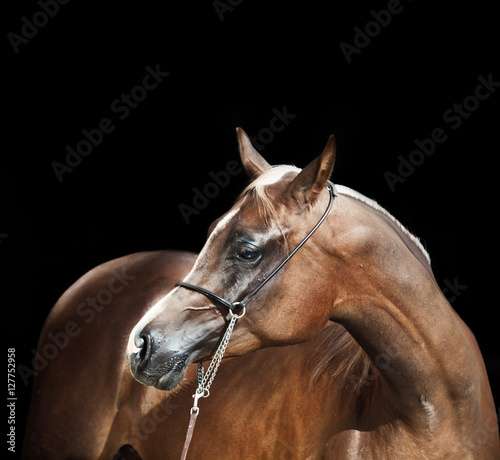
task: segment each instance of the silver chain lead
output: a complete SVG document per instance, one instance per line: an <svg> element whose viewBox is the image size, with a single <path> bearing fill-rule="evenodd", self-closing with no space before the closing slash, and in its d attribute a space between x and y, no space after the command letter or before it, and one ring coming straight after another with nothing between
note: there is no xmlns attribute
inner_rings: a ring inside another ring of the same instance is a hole
<svg viewBox="0 0 500 460"><path fill-rule="evenodd" d="M209 391L219 367L227 347L236 322L240 318L245 314L246 311L244 307L240 315L237 315L231 312L232 317L216 352L205 374L204 373L202 363L198 363L197 372L197 382L198 386L194 395L193 394L194 404L191 409L191 413L199 411L198 404L198 400L201 396L205 398L210 395L210 391Z"/></svg>

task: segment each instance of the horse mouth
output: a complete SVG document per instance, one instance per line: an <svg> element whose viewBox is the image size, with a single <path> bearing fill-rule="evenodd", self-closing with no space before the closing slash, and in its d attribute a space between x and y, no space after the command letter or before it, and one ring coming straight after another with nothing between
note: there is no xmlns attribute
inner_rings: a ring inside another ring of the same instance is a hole
<svg viewBox="0 0 500 460"><path fill-rule="evenodd" d="M171 391L175 389L181 382L186 372L188 365L185 360L184 362L179 362L171 369L166 373L157 379L157 381L152 385L157 389L165 391Z"/></svg>
<svg viewBox="0 0 500 460"><path fill-rule="evenodd" d="M152 386L160 390L167 391L173 390L179 385L183 378L190 363L188 361L187 357L182 357L180 358L171 358L167 364L160 366L155 369L151 369L147 367L140 366L132 372L133 375L136 380L145 385ZM144 367L141 370L140 367Z"/></svg>

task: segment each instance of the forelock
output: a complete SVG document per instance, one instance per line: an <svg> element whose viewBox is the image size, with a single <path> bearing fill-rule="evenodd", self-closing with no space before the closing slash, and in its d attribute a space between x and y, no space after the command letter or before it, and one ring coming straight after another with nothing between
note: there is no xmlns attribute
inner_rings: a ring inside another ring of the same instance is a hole
<svg viewBox="0 0 500 460"><path fill-rule="evenodd" d="M277 200L269 193L272 186L281 180L288 173L298 173L302 170L294 166L288 165L277 165L266 171L260 175L244 189L239 198L240 201L247 196L251 196L255 203L258 209L260 218L269 226L275 225L280 228L277 208L278 204Z"/></svg>

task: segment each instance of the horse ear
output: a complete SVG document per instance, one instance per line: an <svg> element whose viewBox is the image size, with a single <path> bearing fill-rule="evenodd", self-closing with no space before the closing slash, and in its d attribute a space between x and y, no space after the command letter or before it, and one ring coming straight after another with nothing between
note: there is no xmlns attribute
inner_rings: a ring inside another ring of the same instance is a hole
<svg viewBox="0 0 500 460"><path fill-rule="evenodd" d="M336 153L336 148L335 139L332 134L329 138L322 154L305 167L288 186L286 193L294 199L300 205L314 201L319 194L325 187L330 176L333 170Z"/></svg>
<svg viewBox="0 0 500 460"><path fill-rule="evenodd" d="M260 154L253 146L245 131L238 126L236 129L239 145L240 155L243 166L250 178L255 178L265 171L271 168L271 166Z"/></svg>

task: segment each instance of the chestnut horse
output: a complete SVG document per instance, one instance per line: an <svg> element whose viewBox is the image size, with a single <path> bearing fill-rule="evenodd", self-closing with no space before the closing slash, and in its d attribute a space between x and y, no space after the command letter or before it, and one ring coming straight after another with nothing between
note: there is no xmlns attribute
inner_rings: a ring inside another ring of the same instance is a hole
<svg viewBox="0 0 500 460"><path fill-rule="evenodd" d="M423 458L500 459L497 418L484 364L474 336L453 310L436 284L425 249L397 220L371 200L345 187L337 186L335 199L327 187L336 154L332 137L321 155L302 170L288 166L270 166L256 151L243 131L238 130L242 163L253 180L230 210L210 227L208 240L197 258L185 253L143 253L112 261L91 271L71 287L55 306L42 332L39 349L47 342L48 335L70 329L75 336L36 378L25 445L25 457L72 458L108 458L140 455L142 459L180 458L196 383L196 363L212 359L230 322L235 326L208 398L199 400L200 413L187 458L304 459L418 459ZM234 323L229 306L250 296L244 315ZM314 227L316 231L285 265L280 265ZM104 289L112 295L105 307L95 302ZM142 385L132 379L125 357L125 347L132 374Z"/></svg>

